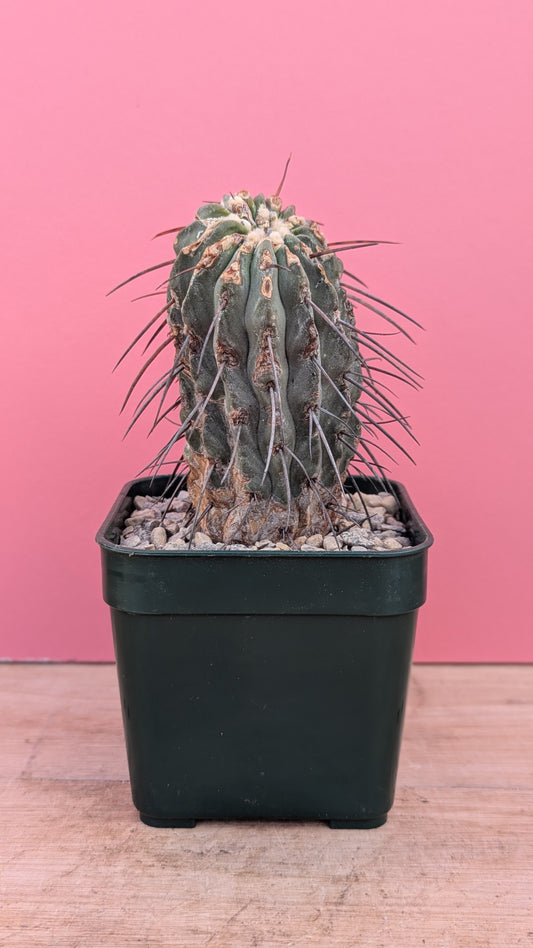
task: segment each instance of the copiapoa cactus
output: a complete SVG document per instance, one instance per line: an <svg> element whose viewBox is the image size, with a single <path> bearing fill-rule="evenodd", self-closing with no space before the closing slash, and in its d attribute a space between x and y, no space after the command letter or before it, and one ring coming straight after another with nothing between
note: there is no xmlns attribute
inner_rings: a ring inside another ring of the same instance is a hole
<svg viewBox="0 0 533 948"><path fill-rule="evenodd" d="M130 428L151 404L157 405L153 428L174 415L174 432L149 466L157 473L172 463L166 494L171 499L187 476L187 488L196 514L191 535L198 526L215 541L250 544L263 539L289 541L302 533L334 531L345 504L344 481L351 465L389 484L379 456L389 452L375 441L377 433L406 453L389 428L393 422L412 436L409 424L395 406L389 384L392 378L418 388L420 376L384 346L378 335L363 331L355 322L354 305L378 314L399 332L409 335L398 319L415 320L371 294L359 279L344 269L338 253L380 243L372 240L328 243L316 222L298 216L292 206L283 208L280 194L285 175L275 195L253 197L246 191L224 195L220 203L204 203L192 224L163 233L175 233L175 258L136 274L120 285L161 267L172 267L166 285L167 302L125 351L124 356L155 325L149 345L167 328L167 335L137 375L126 397L125 405L146 370L167 347L174 346L174 361L137 404ZM176 460L172 451L185 439L184 453Z"/></svg>

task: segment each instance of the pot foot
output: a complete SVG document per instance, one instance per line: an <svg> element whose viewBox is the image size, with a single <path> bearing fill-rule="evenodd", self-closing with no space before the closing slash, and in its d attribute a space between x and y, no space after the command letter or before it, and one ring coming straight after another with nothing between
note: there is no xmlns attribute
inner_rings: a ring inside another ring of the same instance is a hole
<svg viewBox="0 0 533 948"><path fill-rule="evenodd" d="M353 820L330 820L329 825L331 829L342 829L346 830L361 829L371 829L376 828L384 824L387 819L387 814L385 813L369 819Z"/></svg>
<svg viewBox="0 0 533 948"><path fill-rule="evenodd" d="M196 825L196 819L190 819L162 818L153 817L148 814L140 812L140 820L144 823L149 826L160 828L194 828Z"/></svg>

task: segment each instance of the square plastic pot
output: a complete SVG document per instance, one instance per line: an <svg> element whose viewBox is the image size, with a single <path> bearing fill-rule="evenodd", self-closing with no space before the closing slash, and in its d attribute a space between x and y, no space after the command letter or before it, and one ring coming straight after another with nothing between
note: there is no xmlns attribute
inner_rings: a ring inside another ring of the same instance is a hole
<svg viewBox="0 0 533 948"><path fill-rule="evenodd" d="M133 800L144 822L153 826L193 826L198 819L326 820L334 828L370 828L383 824L393 802L417 613L426 598L427 550L433 541L401 484L394 484L414 546L396 552L354 552L136 551L118 546L120 526L135 494L161 494L166 478L134 480L125 486L96 538L101 548L104 598L110 606ZM367 492L380 489L371 479L360 478L359 486Z"/></svg>

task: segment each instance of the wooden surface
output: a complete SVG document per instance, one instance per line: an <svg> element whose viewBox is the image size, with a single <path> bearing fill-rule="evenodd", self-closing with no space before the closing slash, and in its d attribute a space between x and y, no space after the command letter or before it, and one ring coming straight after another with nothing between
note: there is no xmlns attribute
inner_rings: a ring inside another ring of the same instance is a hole
<svg viewBox="0 0 533 948"><path fill-rule="evenodd" d="M175 946L188 948L341 946L345 948L471 948L533 946L533 668L529 666L414 666L395 805L385 826L371 831L335 831L322 824L199 823L194 830L153 829L140 824L130 798L114 666L104 665L4 665L0 667L0 790L2 797L0 837L0 946L23 948L121 948Z"/></svg>

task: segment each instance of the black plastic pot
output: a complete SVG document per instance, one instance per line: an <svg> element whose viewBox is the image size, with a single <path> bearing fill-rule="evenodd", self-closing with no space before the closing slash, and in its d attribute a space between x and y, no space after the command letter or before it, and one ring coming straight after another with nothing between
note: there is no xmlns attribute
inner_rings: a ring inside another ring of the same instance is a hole
<svg viewBox="0 0 533 948"><path fill-rule="evenodd" d="M125 486L97 536L102 555L104 597L111 611L133 800L144 822L153 826L194 826L197 819L326 820L333 828L370 828L383 824L393 801L417 610L425 602L427 554L432 539L401 484L394 484L415 546L396 552L352 552L137 551L117 546L119 525L135 494L161 494L166 478L135 480ZM364 491L378 490L371 478L357 480Z"/></svg>

